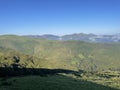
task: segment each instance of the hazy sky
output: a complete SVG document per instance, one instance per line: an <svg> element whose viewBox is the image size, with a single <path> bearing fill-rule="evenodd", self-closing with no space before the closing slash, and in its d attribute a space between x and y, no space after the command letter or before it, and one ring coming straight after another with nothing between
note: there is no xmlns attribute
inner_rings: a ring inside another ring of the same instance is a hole
<svg viewBox="0 0 120 90"><path fill-rule="evenodd" d="M20 35L33 34L54 34L59 35L75 33L82 33L80 32L86 33L105 34L120 33L120 0L0 0L0 34L16 34Z"/></svg>

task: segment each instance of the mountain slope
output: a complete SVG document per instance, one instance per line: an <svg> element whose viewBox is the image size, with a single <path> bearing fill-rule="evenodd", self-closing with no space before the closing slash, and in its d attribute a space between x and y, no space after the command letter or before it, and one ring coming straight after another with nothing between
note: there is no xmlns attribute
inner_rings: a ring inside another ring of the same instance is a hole
<svg viewBox="0 0 120 90"><path fill-rule="evenodd" d="M5 36L0 36L0 46L5 48L9 48L14 50L18 52L23 54L23 56L26 55L32 56L37 58L37 60L34 60L34 57L33 60L35 62L33 66L47 68L59 68L77 70L84 70L88 71L105 70L111 69L114 70L119 70L120 68L120 61L119 63L120 54L119 56L120 50L120 43L91 43L80 41L62 41L50 40L34 38L29 38L20 36L8 35L3 35ZM25 59L24 61L26 62Z"/></svg>

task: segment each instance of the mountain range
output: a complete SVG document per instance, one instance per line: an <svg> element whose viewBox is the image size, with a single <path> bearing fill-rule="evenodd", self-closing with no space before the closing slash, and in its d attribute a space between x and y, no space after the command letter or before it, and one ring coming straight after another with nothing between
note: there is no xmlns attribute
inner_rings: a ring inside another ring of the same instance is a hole
<svg viewBox="0 0 120 90"><path fill-rule="evenodd" d="M24 35L25 37L36 38L42 38L52 40L64 40L62 41L71 40L77 40L81 41L94 42L106 43L113 42L120 42L120 33L111 35L98 35L90 33L91 34L79 33L75 33L77 34L73 34L60 36L48 34L42 35Z"/></svg>
<svg viewBox="0 0 120 90"><path fill-rule="evenodd" d="M113 42L109 43L95 43L87 42L76 40L51 40L39 38L31 38L22 36L10 35L1 35L0 38L0 63L1 61L0 66L11 66L14 61L15 58L18 58L20 62L19 61L20 66L23 66L27 68L41 68L60 69L81 70L89 71L110 70L108 69L115 70L120 70L120 54L119 56L120 50L120 43ZM91 36L91 35L92 34L88 35Z"/></svg>

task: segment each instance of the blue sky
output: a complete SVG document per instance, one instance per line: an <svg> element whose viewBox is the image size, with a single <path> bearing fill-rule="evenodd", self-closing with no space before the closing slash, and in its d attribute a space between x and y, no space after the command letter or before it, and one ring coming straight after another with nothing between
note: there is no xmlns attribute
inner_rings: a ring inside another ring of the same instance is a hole
<svg viewBox="0 0 120 90"><path fill-rule="evenodd" d="M40 34L52 34L61 35L75 33L86 33L105 34L111 34L120 33L120 0L0 0L0 34L15 34L22 35L35 34L33 35Z"/></svg>

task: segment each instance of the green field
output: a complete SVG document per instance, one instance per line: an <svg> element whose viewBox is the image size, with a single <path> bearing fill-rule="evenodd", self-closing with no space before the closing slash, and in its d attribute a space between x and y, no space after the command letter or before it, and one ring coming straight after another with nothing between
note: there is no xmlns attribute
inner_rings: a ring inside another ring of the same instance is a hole
<svg viewBox="0 0 120 90"><path fill-rule="evenodd" d="M6 80L2 80L1 78L0 83L0 90L34 90L32 89L37 90L68 90L66 89L71 90L119 90L120 88L120 83L117 82L120 82L120 78L119 77L119 81L112 80L110 85L110 80L104 79L95 80L95 76L94 79L93 81L93 79L89 77L86 79L85 80L85 76L82 78L78 77L74 77L76 76L69 74L71 75L58 75L46 76L40 77L42 76L30 76L14 77L10 78ZM112 87L111 85L112 83Z"/></svg>

